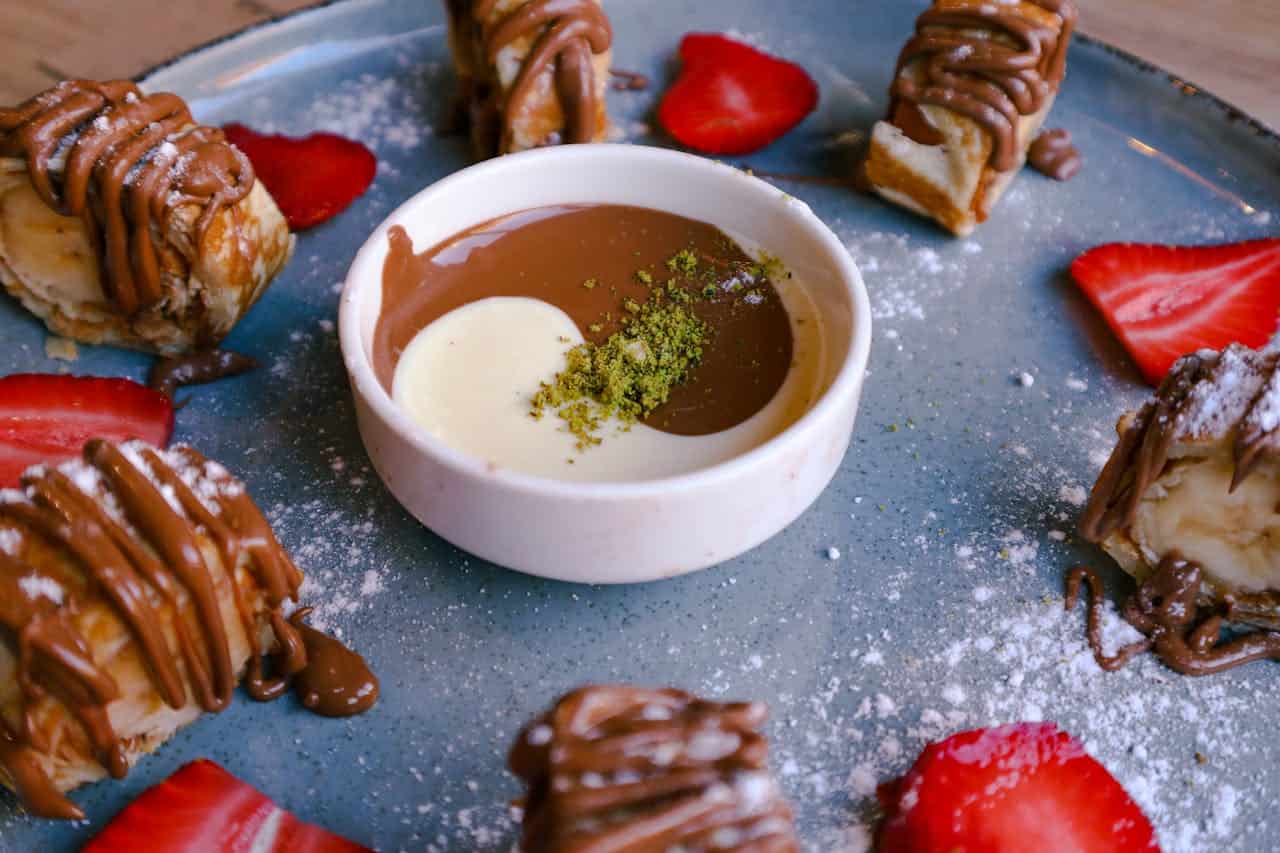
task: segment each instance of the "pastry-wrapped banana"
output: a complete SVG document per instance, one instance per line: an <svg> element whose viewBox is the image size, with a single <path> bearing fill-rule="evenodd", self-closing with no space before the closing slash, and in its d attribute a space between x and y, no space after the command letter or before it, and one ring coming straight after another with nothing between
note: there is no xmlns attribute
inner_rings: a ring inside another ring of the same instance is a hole
<svg viewBox="0 0 1280 853"><path fill-rule="evenodd" d="M599 0L446 0L450 21L450 42L460 86L460 102L465 108L477 156L484 157L515 152L552 144L604 141L610 127L605 100L611 62L612 29Z"/></svg>
<svg viewBox="0 0 1280 853"><path fill-rule="evenodd" d="M131 82L66 81L14 108L0 108L0 284L58 334L79 340L174 354L215 346L261 295L292 254L294 242L286 222L244 155L226 141L220 130L196 124L183 100L172 94L144 94Z"/></svg>
<svg viewBox="0 0 1280 853"><path fill-rule="evenodd" d="M937 0L918 20L916 32L901 52L892 88L889 117L875 125L864 169L865 182L884 198L935 220L957 235L964 236L985 220L1026 159L1027 152L1052 106L1065 72L1066 57L1077 14L1074 0L1019 0L1010 3L985 0Z"/></svg>
<svg viewBox="0 0 1280 853"><path fill-rule="evenodd" d="M225 469L184 446L162 452L139 442L117 445L98 440L87 445L82 459L28 471L21 489L0 492L0 623L5 642L0 645L0 781L15 791L30 811L45 817L76 818L81 812L61 793L108 775L120 778L140 755L151 751L203 713L224 710L242 679L252 696L263 701L284 693L292 677L303 677L315 631L281 613L285 602L294 598L303 578L242 486Z"/></svg>
<svg viewBox="0 0 1280 853"><path fill-rule="evenodd" d="M767 712L761 703L723 704L700 700L684 692L619 686L582 688L565 696L546 715L525 727L511 751L510 767L529 787L524 804L523 853L645 852L650 851L790 853L800 850L792 826L792 813L767 768L767 743L759 731Z"/></svg>
<svg viewBox="0 0 1280 853"><path fill-rule="evenodd" d="M1221 352L1206 351L1188 356L1177 363L1150 403L1119 420L1119 443L1095 486L1080 526L1085 538L1099 543L1130 573L1144 582L1167 558L1197 564L1203 574L1201 603L1227 606L1232 619L1280 629L1280 339L1260 351L1233 344Z"/></svg>

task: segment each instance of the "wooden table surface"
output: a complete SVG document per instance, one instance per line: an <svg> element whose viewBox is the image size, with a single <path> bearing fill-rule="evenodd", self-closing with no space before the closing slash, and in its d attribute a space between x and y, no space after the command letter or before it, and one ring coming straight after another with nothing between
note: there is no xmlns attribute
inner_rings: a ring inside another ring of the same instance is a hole
<svg viewBox="0 0 1280 853"><path fill-rule="evenodd" d="M310 0L109 0L0 0L0 56L9 57L0 67L0 104L16 102L46 87L53 80L74 76L95 78L126 77L189 48L262 19L308 5ZM1221 96L1275 128L1280 128L1280 0L1080 0L1084 31L1137 54Z"/></svg>

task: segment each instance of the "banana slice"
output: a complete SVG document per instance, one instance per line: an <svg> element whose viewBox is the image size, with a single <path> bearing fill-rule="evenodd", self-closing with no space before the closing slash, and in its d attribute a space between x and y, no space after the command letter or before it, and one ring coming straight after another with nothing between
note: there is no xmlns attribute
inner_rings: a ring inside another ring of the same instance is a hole
<svg viewBox="0 0 1280 853"><path fill-rule="evenodd" d="M1280 342L1280 338L1260 351L1234 344L1221 352L1206 351L1185 357L1174 368L1152 401L1138 412L1125 415L1118 425L1120 441L1096 484L1080 525L1083 536L1100 544L1131 574L1142 581L1167 557L1178 557L1203 566L1202 603L1230 603L1236 619L1266 627L1280 627Z"/></svg>

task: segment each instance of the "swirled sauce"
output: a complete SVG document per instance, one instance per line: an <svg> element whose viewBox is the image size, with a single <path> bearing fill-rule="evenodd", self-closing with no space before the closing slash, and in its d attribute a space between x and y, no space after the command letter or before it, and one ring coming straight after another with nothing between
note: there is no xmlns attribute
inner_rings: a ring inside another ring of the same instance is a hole
<svg viewBox="0 0 1280 853"><path fill-rule="evenodd" d="M173 211L188 204L202 209L195 226L195 248L198 253L212 221L223 211L238 204L253 188L255 176L247 158L226 141L220 129L196 125L183 99L166 93L145 95L130 81L99 82L67 80L14 108L0 109L0 156L25 159L32 186L43 201L61 215L79 218L100 256L104 293L119 311L128 317L163 299L162 273L165 236Z"/></svg>

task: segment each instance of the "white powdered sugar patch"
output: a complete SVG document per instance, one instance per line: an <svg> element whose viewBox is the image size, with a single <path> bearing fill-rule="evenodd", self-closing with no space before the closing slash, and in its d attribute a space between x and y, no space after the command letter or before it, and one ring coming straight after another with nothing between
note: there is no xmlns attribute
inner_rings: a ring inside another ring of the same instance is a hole
<svg viewBox="0 0 1280 853"><path fill-rule="evenodd" d="M34 574L21 576L18 580L18 585L30 599L46 598L56 604L62 604L65 593L64 588L56 581L51 578Z"/></svg>
<svg viewBox="0 0 1280 853"><path fill-rule="evenodd" d="M954 291L965 283L961 257L972 253L955 245L942 246L918 245L905 235L886 232L852 233L837 220L834 226L865 277L872 304L873 318L877 320L903 319L924 321L928 303Z"/></svg>
<svg viewBox="0 0 1280 853"><path fill-rule="evenodd" d="M365 144L381 155L392 152L410 152L420 148L433 131L427 96L429 81L440 74L440 63L433 62L406 68L405 73L389 76L362 74L322 94L306 108L282 122L273 121L270 102L255 103L256 110L264 117L259 129L268 133L306 134L318 131L327 131ZM389 166L380 162L380 169L385 171Z"/></svg>

